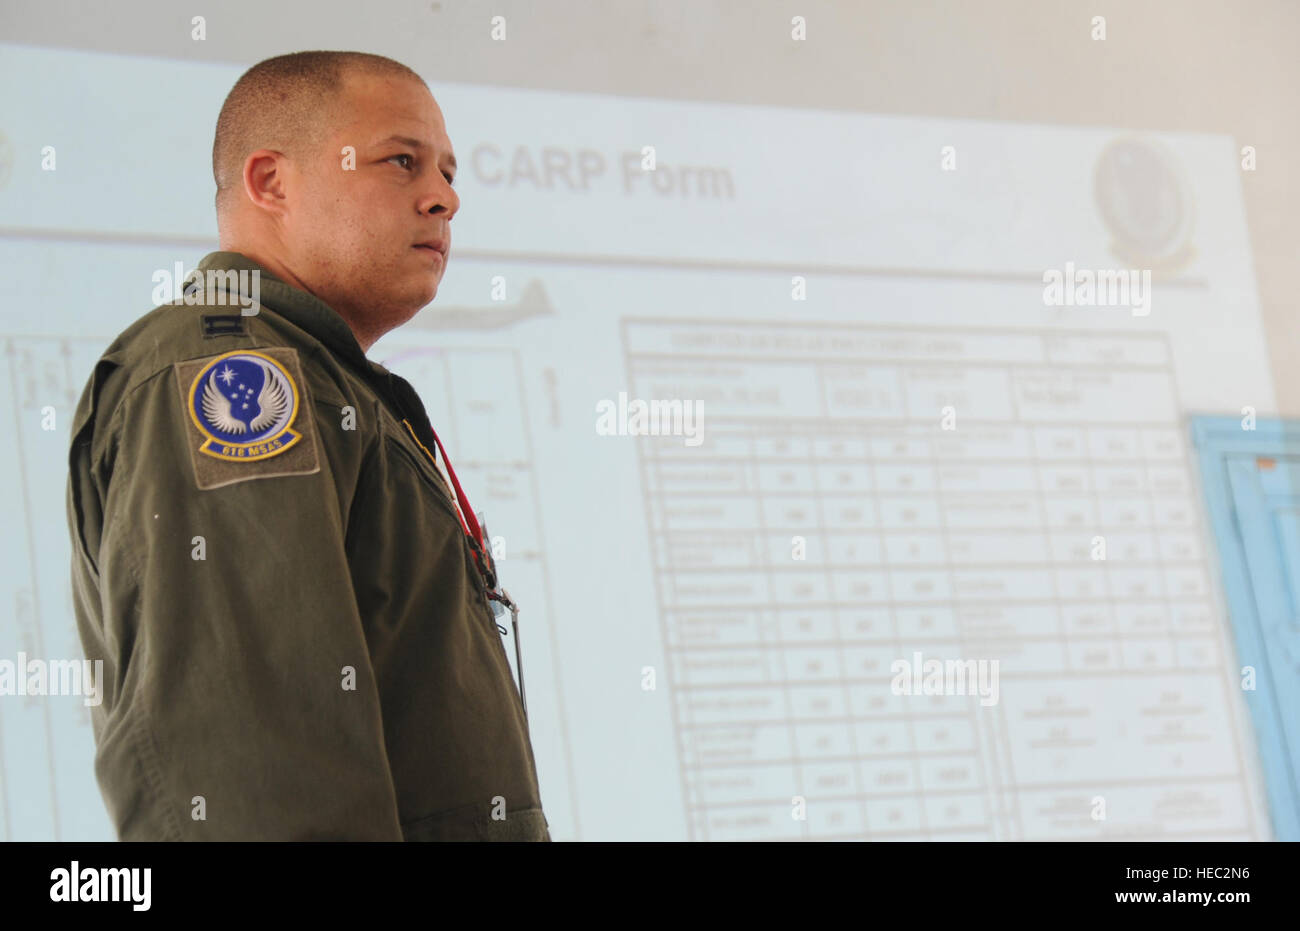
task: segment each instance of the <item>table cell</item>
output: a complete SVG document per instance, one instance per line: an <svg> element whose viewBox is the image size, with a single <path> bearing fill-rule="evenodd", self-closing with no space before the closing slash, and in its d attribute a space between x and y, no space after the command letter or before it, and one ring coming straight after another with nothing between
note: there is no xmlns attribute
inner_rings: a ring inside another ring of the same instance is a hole
<svg viewBox="0 0 1300 931"><path fill-rule="evenodd" d="M1092 470L1092 478L1093 486L1100 495L1136 495L1147 489L1145 470L1138 466L1105 466L1093 465Z"/></svg>
<svg viewBox="0 0 1300 931"><path fill-rule="evenodd" d="M873 529L878 525L877 504L872 498L861 496L825 495L820 502L825 527L829 529Z"/></svg>
<svg viewBox="0 0 1300 931"><path fill-rule="evenodd" d="M1176 667L1174 644L1167 638L1152 639L1142 638L1122 641L1120 656L1124 668L1130 670L1167 670Z"/></svg>
<svg viewBox="0 0 1300 931"><path fill-rule="evenodd" d="M1055 529L1095 528L1098 522L1096 505L1091 497L1062 495L1053 493L1044 502L1047 527Z"/></svg>
<svg viewBox="0 0 1300 931"><path fill-rule="evenodd" d="M892 496L878 501L880 517L879 526L884 530L937 528L942 527L938 502L931 497L912 495L906 497ZM947 518L951 527L952 515L952 503L948 502ZM986 510L979 515L982 520L988 521L988 514Z"/></svg>
<svg viewBox="0 0 1300 931"><path fill-rule="evenodd" d="M946 718L938 720L918 720L913 722L913 730L917 751L923 753L971 751L977 751L976 734L970 720L961 718Z"/></svg>
<svg viewBox="0 0 1300 931"><path fill-rule="evenodd" d="M735 765L750 762L787 762L792 756L793 747L789 725L785 723L759 724L696 725L681 728L684 755L689 755L688 765L701 767Z"/></svg>
<svg viewBox="0 0 1300 931"><path fill-rule="evenodd" d="M1153 494L1189 496L1192 492L1192 484L1187 470L1182 464L1165 466L1151 466L1146 470L1150 489Z"/></svg>
<svg viewBox="0 0 1300 931"><path fill-rule="evenodd" d="M708 839L712 841L735 841L794 840L802 838L806 832L806 822L792 820L790 804L772 804L766 805L735 807L708 811Z"/></svg>
<svg viewBox="0 0 1300 931"><path fill-rule="evenodd" d="M870 602L881 602L889 600L888 576L881 572L864 572L856 570L838 570L831 578L831 591L833 600L843 605L858 605Z"/></svg>
<svg viewBox="0 0 1300 931"><path fill-rule="evenodd" d="M893 465L877 464L874 469L875 486L878 493L884 495L899 492L919 492L930 493L935 490L935 470L931 465L919 464Z"/></svg>
<svg viewBox="0 0 1300 931"><path fill-rule="evenodd" d="M764 495L781 494L802 494L810 497L816 494L817 489L813 471L808 462L791 462L787 463L760 463L755 465L756 489Z"/></svg>
<svg viewBox="0 0 1300 931"><path fill-rule="evenodd" d="M846 693L841 684L827 686L815 685L791 685L786 691L789 707L790 718L795 721L845 717L848 713Z"/></svg>
<svg viewBox="0 0 1300 931"><path fill-rule="evenodd" d="M808 835L819 839L853 841L865 839L866 830L862 806L857 800L836 800L818 801L810 800L807 811Z"/></svg>
<svg viewBox="0 0 1300 931"><path fill-rule="evenodd" d="M894 566L920 564L941 564L946 561L947 553L942 533L934 531L923 533L891 534L884 540L886 558L889 565Z"/></svg>
<svg viewBox="0 0 1300 931"><path fill-rule="evenodd" d="M1182 436L1179 431L1171 428L1142 428L1141 433L1141 439L1144 457L1148 459L1179 460L1185 459L1186 451Z"/></svg>
<svg viewBox="0 0 1300 931"><path fill-rule="evenodd" d="M872 839L924 840L924 835L920 833L922 822L922 809L919 800L911 798L867 800L864 806L866 811L868 836Z"/></svg>
<svg viewBox="0 0 1300 931"><path fill-rule="evenodd" d="M1167 633L1170 629L1169 610L1163 602L1146 602L1142 603L1117 603L1112 606L1116 622L1116 629L1124 634L1149 635L1159 633Z"/></svg>
<svg viewBox="0 0 1300 931"><path fill-rule="evenodd" d="M813 455L818 460L829 461L828 465L835 465L837 460L866 460L869 456L869 445L866 439L852 436L833 436L829 437L814 437L813 442Z"/></svg>
<svg viewBox="0 0 1300 931"><path fill-rule="evenodd" d="M978 758L972 754L956 754L937 757L923 757L918 760L922 792L945 792L953 790L979 790L983 785Z"/></svg>
<svg viewBox="0 0 1300 931"><path fill-rule="evenodd" d="M1077 640L1068 644L1067 649L1069 668L1074 671L1091 672L1122 669L1118 645L1110 641Z"/></svg>
<svg viewBox="0 0 1300 931"><path fill-rule="evenodd" d="M767 685L739 688L730 685L717 688L674 689L674 693L679 715L686 725L727 725L738 721L784 723L787 717L786 689L782 686Z"/></svg>
<svg viewBox="0 0 1300 931"><path fill-rule="evenodd" d="M845 643L854 642L887 640L893 637L893 628L888 609L862 607L854 605L837 608L840 624L840 636Z"/></svg>
<svg viewBox="0 0 1300 931"><path fill-rule="evenodd" d="M869 759L858 762L859 782L865 795L902 795L916 792L918 788L915 764L911 759Z"/></svg>
<svg viewBox="0 0 1300 931"><path fill-rule="evenodd" d="M1087 431L1087 448L1088 456L1095 461L1102 462L1115 459L1142 459L1142 449L1140 431L1135 428L1107 427L1109 428L1092 428Z"/></svg>
<svg viewBox="0 0 1300 931"><path fill-rule="evenodd" d="M861 720L854 722L852 729L852 738L857 749L860 762L871 758L899 756L913 752L914 748L911 733L911 725L900 717L895 719Z"/></svg>
<svg viewBox="0 0 1300 931"><path fill-rule="evenodd" d="M1158 598L1165 594L1165 578L1167 574L1157 569L1139 568L1121 568L1112 563L1107 563L1107 580L1112 597L1117 599L1126 598Z"/></svg>
<svg viewBox="0 0 1300 931"><path fill-rule="evenodd" d="M670 648L685 648L709 646L756 646L761 638L755 612L718 610L668 610L663 613Z"/></svg>
<svg viewBox="0 0 1300 931"><path fill-rule="evenodd" d="M1056 460L1061 459L1078 460L1087 459L1087 438L1085 429L1074 427L1053 427L1043 426L1032 428L1035 455L1042 460Z"/></svg>
<svg viewBox="0 0 1300 931"><path fill-rule="evenodd" d="M952 608L946 607L936 607L912 608L900 607L895 610L894 614L896 626L897 638L901 643L916 642L926 642L941 638L957 639L958 631Z"/></svg>
<svg viewBox="0 0 1300 931"><path fill-rule="evenodd" d="M1216 641L1210 637L1184 637L1174 642L1176 667L1183 669L1218 670L1223 664Z"/></svg>
<svg viewBox="0 0 1300 931"><path fill-rule="evenodd" d="M822 647L794 647L786 646L782 651L787 683L814 683L820 681L841 681L842 677L840 666L834 650Z"/></svg>
<svg viewBox="0 0 1300 931"><path fill-rule="evenodd" d="M947 572L941 571L905 571L895 570L888 577L891 595L894 601L902 603L924 601L947 601L953 597L953 587Z"/></svg>
<svg viewBox="0 0 1300 931"><path fill-rule="evenodd" d="M926 820L928 829L937 833L959 828L972 829L988 828L988 821L982 792L949 796L924 798Z"/></svg>
<svg viewBox="0 0 1300 931"><path fill-rule="evenodd" d="M1154 527L1165 529L1183 529L1195 527L1195 512L1189 501L1183 498L1175 497L1165 497L1153 495L1151 498Z"/></svg>
<svg viewBox="0 0 1300 931"><path fill-rule="evenodd" d="M855 753L850 745L850 731L845 725L838 724L798 723L793 725L796 754L800 761L835 758L836 759L852 759Z"/></svg>
<svg viewBox="0 0 1300 931"><path fill-rule="evenodd" d="M857 494L871 492L874 487L871 469L864 463L838 463L818 462L813 469L813 483L820 494Z"/></svg>
<svg viewBox="0 0 1300 931"><path fill-rule="evenodd" d="M1190 597L1202 597L1207 595L1209 591L1209 584L1205 570L1201 567L1191 567L1187 568L1172 568L1165 570L1164 575L1165 588L1169 596L1181 598Z"/></svg>
<svg viewBox="0 0 1300 931"><path fill-rule="evenodd" d="M781 642L787 645L806 641L831 642L836 639L837 634L834 611L830 609L802 609L800 610L781 610L777 612Z"/></svg>
<svg viewBox="0 0 1300 931"><path fill-rule="evenodd" d="M792 763L780 763L730 767L718 767L692 771L696 794L703 804L720 805L762 802L779 804L800 793L800 780Z"/></svg>

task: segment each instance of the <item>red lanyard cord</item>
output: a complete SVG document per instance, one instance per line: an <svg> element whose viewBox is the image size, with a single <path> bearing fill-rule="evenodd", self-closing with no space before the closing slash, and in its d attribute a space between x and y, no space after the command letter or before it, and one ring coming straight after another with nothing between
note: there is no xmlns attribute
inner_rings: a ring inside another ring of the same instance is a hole
<svg viewBox="0 0 1300 931"><path fill-rule="evenodd" d="M452 466L435 431L433 435L438 448L442 452L443 460L452 483L459 507L458 512L464 531L478 545L482 545L481 530L467 499L456 477ZM409 421L404 418L403 422L415 441L437 469L437 459L419 439Z"/></svg>
<svg viewBox="0 0 1300 931"><path fill-rule="evenodd" d="M453 467L437 434L431 427L435 443L440 452L459 504L458 515L464 531L469 538L480 572L484 576L489 599L501 601L509 606L509 602L495 591L497 582L494 565L485 554L481 528L467 498L459 483ZM419 439L409 421L404 417L403 421L412 437L437 468L437 460Z"/></svg>

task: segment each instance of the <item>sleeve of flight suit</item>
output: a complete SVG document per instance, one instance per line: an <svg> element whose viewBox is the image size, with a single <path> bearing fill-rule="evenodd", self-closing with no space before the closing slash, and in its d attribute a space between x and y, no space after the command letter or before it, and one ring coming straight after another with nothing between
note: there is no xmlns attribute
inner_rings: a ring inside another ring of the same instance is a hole
<svg viewBox="0 0 1300 931"><path fill-rule="evenodd" d="M306 474L278 474L276 458L221 466L249 471L218 487L199 488L188 429L186 401L172 367L134 388L112 416L109 440L97 447L113 451L100 550L104 640L116 661L118 682L97 765L101 786L121 839L252 840L401 840L400 821L384 740L378 693L345 554L348 507L368 441L355 431L346 436L316 417L325 410L303 390L295 424L310 427L320 469Z"/></svg>

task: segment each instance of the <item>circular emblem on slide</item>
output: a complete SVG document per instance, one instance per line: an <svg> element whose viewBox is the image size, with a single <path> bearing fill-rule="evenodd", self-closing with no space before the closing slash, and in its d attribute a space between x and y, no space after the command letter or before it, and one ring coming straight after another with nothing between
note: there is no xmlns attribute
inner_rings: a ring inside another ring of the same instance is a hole
<svg viewBox="0 0 1300 931"><path fill-rule="evenodd" d="M1098 209L1112 237L1112 251L1123 260L1156 273L1172 274L1186 266L1193 257L1192 234L1195 213L1192 189L1178 157L1167 146L1153 138L1129 134L1114 140L1103 149L1097 160L1094 187Z"/></svg>
<svg viewBox="0 0 1300 931"><path fill-rule="evenodd" d="M211 361L196 375L189 392L189 413L201 433L208 438L200 448L200 452L225 460L247 462L262 460L285 452L301 439L301 434L291 429L298 409L299 392L288 371L276 360L259 352L243 350L224 354Z"/></svg>

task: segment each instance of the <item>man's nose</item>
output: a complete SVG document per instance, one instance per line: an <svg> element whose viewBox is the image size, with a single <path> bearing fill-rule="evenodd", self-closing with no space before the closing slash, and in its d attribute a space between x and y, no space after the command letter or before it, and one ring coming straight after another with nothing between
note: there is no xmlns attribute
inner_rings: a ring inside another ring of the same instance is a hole
<svg viewBox="0 0 1300 931"><path fill-rule="evenodd" d="M421 213L429 213L433 215L446 215L449 220L459 210L459 198L454 189L443 179L440 184L435 185L422 200L419 208Z"/></svg>

